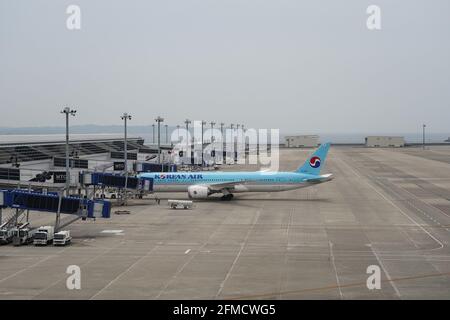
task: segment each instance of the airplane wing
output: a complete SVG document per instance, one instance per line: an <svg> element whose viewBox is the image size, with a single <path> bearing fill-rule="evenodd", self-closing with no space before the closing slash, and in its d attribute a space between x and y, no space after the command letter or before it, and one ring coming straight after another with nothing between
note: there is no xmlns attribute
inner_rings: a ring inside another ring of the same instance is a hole
<svg viewBox="0 0 450 320"><path fill-rule="evenodd" d="M205 186L212 190L216 191L220 191L224 189L232 189L237 185L244 185L249 183L253 180L240 180L242 181L226 182L225 183L201 184L201 185Z"/></svg>

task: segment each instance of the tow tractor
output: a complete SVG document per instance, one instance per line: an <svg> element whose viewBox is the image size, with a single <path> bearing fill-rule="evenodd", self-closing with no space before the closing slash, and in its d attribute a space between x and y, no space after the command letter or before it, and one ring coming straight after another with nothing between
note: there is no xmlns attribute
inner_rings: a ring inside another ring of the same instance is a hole
<svg viewBox="0 0 450 320"><path fill-rule="evenodd" d="M180 208L187 209L191 209L193 206L193 201L185 200L168 200L168 204L171 209L176 209L180 207Z"/></svg>

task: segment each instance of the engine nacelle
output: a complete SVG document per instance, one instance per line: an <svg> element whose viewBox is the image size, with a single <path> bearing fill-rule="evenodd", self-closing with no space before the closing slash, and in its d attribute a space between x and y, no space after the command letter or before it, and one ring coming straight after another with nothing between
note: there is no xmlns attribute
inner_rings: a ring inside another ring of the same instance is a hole
<svg viewBox="0 0 450 320"><path fill-rule="evenodd" d="M208 187L204 186L193 185L188 187L188 194L189 198L207 198L211 193Z"/></svg>

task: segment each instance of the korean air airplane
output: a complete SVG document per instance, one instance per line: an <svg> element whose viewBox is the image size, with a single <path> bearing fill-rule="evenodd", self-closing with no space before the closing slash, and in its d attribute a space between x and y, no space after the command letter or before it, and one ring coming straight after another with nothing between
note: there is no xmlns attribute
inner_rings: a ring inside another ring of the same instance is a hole
<svg viewBox="0 0 450 320"><path fill-rule="evenodd" d="M189 198L196 199L207 199L210 195L221 192L223 200L231 200L234 193L253 192L276 192L296 189L329 181L332 179L332 174L327 174L321 175L320 172L325 163L326 158L330 145L328 142L320 146L298 169L292 172L269 172L265 171L249 172L175 172L142 173L138 178L145 179L153 178L153 188L155 192L187 192Z"/></svg>

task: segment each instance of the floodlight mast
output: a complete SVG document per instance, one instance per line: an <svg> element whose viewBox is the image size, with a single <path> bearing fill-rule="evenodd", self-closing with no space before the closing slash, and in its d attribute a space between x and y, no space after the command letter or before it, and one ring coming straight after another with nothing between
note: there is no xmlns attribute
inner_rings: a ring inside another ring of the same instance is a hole
<svg viewBox="0 0 450 320"><path fill-rule="evenodd" d="M423 133L422 140L423 150L425 150L425 132L426 124L423 124Z"/></svg>
<svg viewBox="0 0 450 320"><path fill-rule="evenodd" d="M127 197L128 177L128 168L127 141L127 120L131 120L133 118L128 113L124 113L121 117L122 120L124 120L124 174L125 178L124 195L124 199L125 205L127 201Z"/></svg>
<svg viewBox="0 0 450 320"><path fill-rule="evenodd" d="M190 161L192 164L192 151L190 147L189 149L190 144L189 133L189 124L192 122L188 119L187 118L184 122L186 125L186 145L186 156L187 158L189 153L189 159L191 159Z"/></svg>
<svg viewBox="0 0 450 320"><path fill-rule="evenodd" d="M164 120L165 119L159 116L154 120L157 122L158 126L158 164L161 164L161 154L160 137L160 125Z"/></svg>
<svg viewBox="0 0 450 320"><path fill-rule="evenodd" d="M206 125L206 121L202 120L201 123L201 167L203 167L204 163L204 145L203 146L204 140L204 136L203 138L204 132L204 126Z"/></svg>
<svg viewBox="0 0 450 320"><path fill-rule="evenodd" d="M224 154L225 154L225 138L223 130L225 123L221 122L220 124L221 128L221 132L222 146L222 163L225 164L226 160L226 158Z"/></svg>
<svg viewBox="0 0 450 320"><path fill-rule="evenodd" d="M72 109L69 107L65 107L60 113L65 114L66 120L66 140L65 147L66 167L66 195L67 197L70 193L70 169L69 148L69 115L74 116L76 116L75 115L77 111Z"/></svg>

